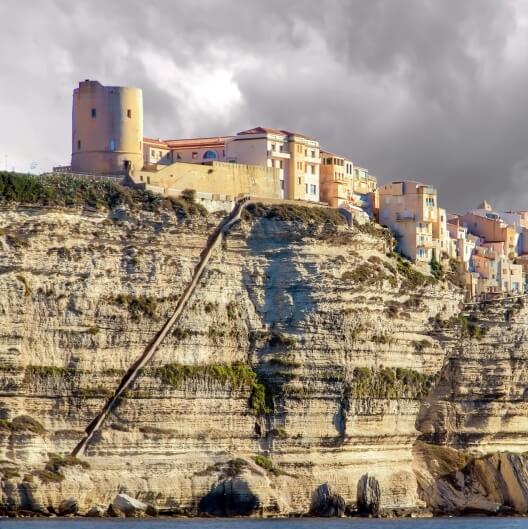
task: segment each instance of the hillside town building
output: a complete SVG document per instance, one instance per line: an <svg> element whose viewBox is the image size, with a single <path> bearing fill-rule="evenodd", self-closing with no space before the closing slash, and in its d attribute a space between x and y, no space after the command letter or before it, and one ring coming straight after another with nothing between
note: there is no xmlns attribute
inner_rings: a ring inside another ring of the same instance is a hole
<svg viewBox="0 0 528 529"><path fill-rule="evenodd" d="M501 293L524 293L528 268L528 212L498 212L486 201L464 214L449 214L439 204L437 190L428 184L409 180L394 181L378 187L377 179L347 157L321 148L320 142L301 133L259 126L230 135L166 140L144 137L142 91L137 88L104 86L97 81L85 80L73 91L71 165L56 170L92 175L119 175L144 188L167 196L180 196L184 190L193 189L203 204L210 209L226 209L241 195L272 201L289 200L313 203L359 212L365 217L369 216L391 230L397 240L397 251L422 267L437 262L459 270L471 297Z"/></svg>

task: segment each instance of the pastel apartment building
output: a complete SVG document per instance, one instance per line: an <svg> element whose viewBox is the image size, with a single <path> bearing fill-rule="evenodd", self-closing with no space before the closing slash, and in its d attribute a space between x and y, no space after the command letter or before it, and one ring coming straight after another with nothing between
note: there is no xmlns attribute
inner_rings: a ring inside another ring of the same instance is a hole
<svg viewBox="0 0 528 529"><path fill-rule="evenodd" d="M378 218L380 224L391 229L397 241L397 250L406 257L415 262L429 263L434 255L438 260L442 257L441 252L449 250L449 235L445 210L438 208L437 190L430 186L419 182L407 180L389 183L378 188L379 201Z"/></svg>
<svg viewBox="0 0 528 529"><path fill-rule="evenodd" d="M525 287L526 275L528 260L524 258L527 240L526 235L527 215L523 212L496 212L489 203L484 201L479 207L459 216L451 216L449 227L452 237L456 227L458 235L457 246L457 259L463 263L464 267L466 284L472 296L478 296L501 292L512 293L524 293Z"/></svg>
<svg viewBox="0 0 528 529"><path fill-rule="evenodd" d="M157 140L144 138L144 163L148 166L153 164L190 163L202 164L217 161L246 165L260 166L277 169L281 188L280 198L320 202L320 171L321 159L319 141L298 133L260 127L239 132L233 136L171 140Z"/></svg>
<svg viewBox="0 0 528 529"><path fill-rule="evenodd" d="M377 186L377 179L369 174L367 169L355 166L351 160L337 154L325 151L321 151L321 175L320 179L321 195L321 200L332 207L340 207L348 205L352 205L367 210L371 210L371 205L370 194L376 190Z"/></svg>

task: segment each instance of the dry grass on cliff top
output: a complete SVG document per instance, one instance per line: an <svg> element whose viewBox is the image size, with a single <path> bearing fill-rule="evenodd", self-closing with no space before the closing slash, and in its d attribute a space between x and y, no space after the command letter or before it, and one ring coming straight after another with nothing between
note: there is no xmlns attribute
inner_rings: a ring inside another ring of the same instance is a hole
<svg viewBox="0 0 528 529"><path fill-rule="evenodd" d="M131 188L109 180L100 180L64 175L57 175L37 176L12 172L6 172L0 171L0 202L63 207L87 207L98 210L109 210L119 206L125 206L132 210L142 210L152 212L172 212L180 217L199 216L206 216L207 212L201 205L196 203L192 192L186 192L178 199L163 197L147 191Z"/></svg>
<svg viewBox="0 0 528 529"><path fill-rule="evenodd" d="M310 223L330 223L334 225L344 224L345 220L336 209L324 207L292 204L287 203L283 204L267 205L260 203L250 204L246 207L244 215L245 219L262 218L293 222Z"/></svg>

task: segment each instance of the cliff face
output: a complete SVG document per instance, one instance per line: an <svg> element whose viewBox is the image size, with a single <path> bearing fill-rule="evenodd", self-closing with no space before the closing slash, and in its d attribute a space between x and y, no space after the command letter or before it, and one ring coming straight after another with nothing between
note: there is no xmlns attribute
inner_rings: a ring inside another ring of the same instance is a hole
<svg viewBox="0 0 528 529"><path fill-rule="evenodd" d="M226 514L323 513L319 498L335 495L338 510L360 508L405 511L430 506L443 510L433 499L444 476L429 466L434 457L422 459L416 440L449 443L459 449L524 450L524 381L527 376L522 351L524 309L519 307L508 323L496 323L496 314L489 313L491 329L485 337L459 337L461 293L453 286L435 281L387 255L390 245L384 233L370 226L351 228L322 220L312 213L297 222L283 212L255 209L232 233L214 258L178 325L79 460L67 457L128 368L169 315L218 219L213 216L178 218L168 213L113 211L108 214L49 208L13 207L0 210L2 253L0 282L0 502L6 510L26 509L59 512L63 499L76 498L81 513L96 505L108 506L117 493L124 493L171 512ZM506 334L511 344L497 347Z"/></svg>

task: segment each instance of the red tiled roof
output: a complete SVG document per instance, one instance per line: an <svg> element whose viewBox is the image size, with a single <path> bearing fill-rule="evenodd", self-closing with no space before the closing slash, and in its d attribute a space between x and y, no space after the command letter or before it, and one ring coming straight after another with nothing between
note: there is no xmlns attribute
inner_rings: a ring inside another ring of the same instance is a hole
<svg viewBox="0 0 528 529"><path fill-rule="evenodd" d="M309 137L303 134L297 132L293 132L281 129L276 129L259 126L254 128L239 132L236 134L239 135L262 134L267 133L280 135L291 136L296 136L315 141L314 138Z"/></svg>
<svg viewBox="0 0 528 529"><path fill-rule="evenodd" d="M143 143L148 145L152 145L161 146L167 148L168 148L168 146L166 142L162 140L144 137L143 139Z"/></svg>
<svg viewBox="0 0 528 529"><path fill-rule="evenodd" d="M282 135L288 135L284 131L277 129L258 126L252 129L245 130L237 133L237 135L241 135L260 134L268 133Z"/></svg>
<svg viewBox="0 0 528 529"><path fill-rule="evenodd" d="M223 137L217 137L197 138L183 139L165 140L167 145L172 149L179 148L195 148L216 147L220 147L225 145L226 141L233 137L229 136Z"/></svg>

